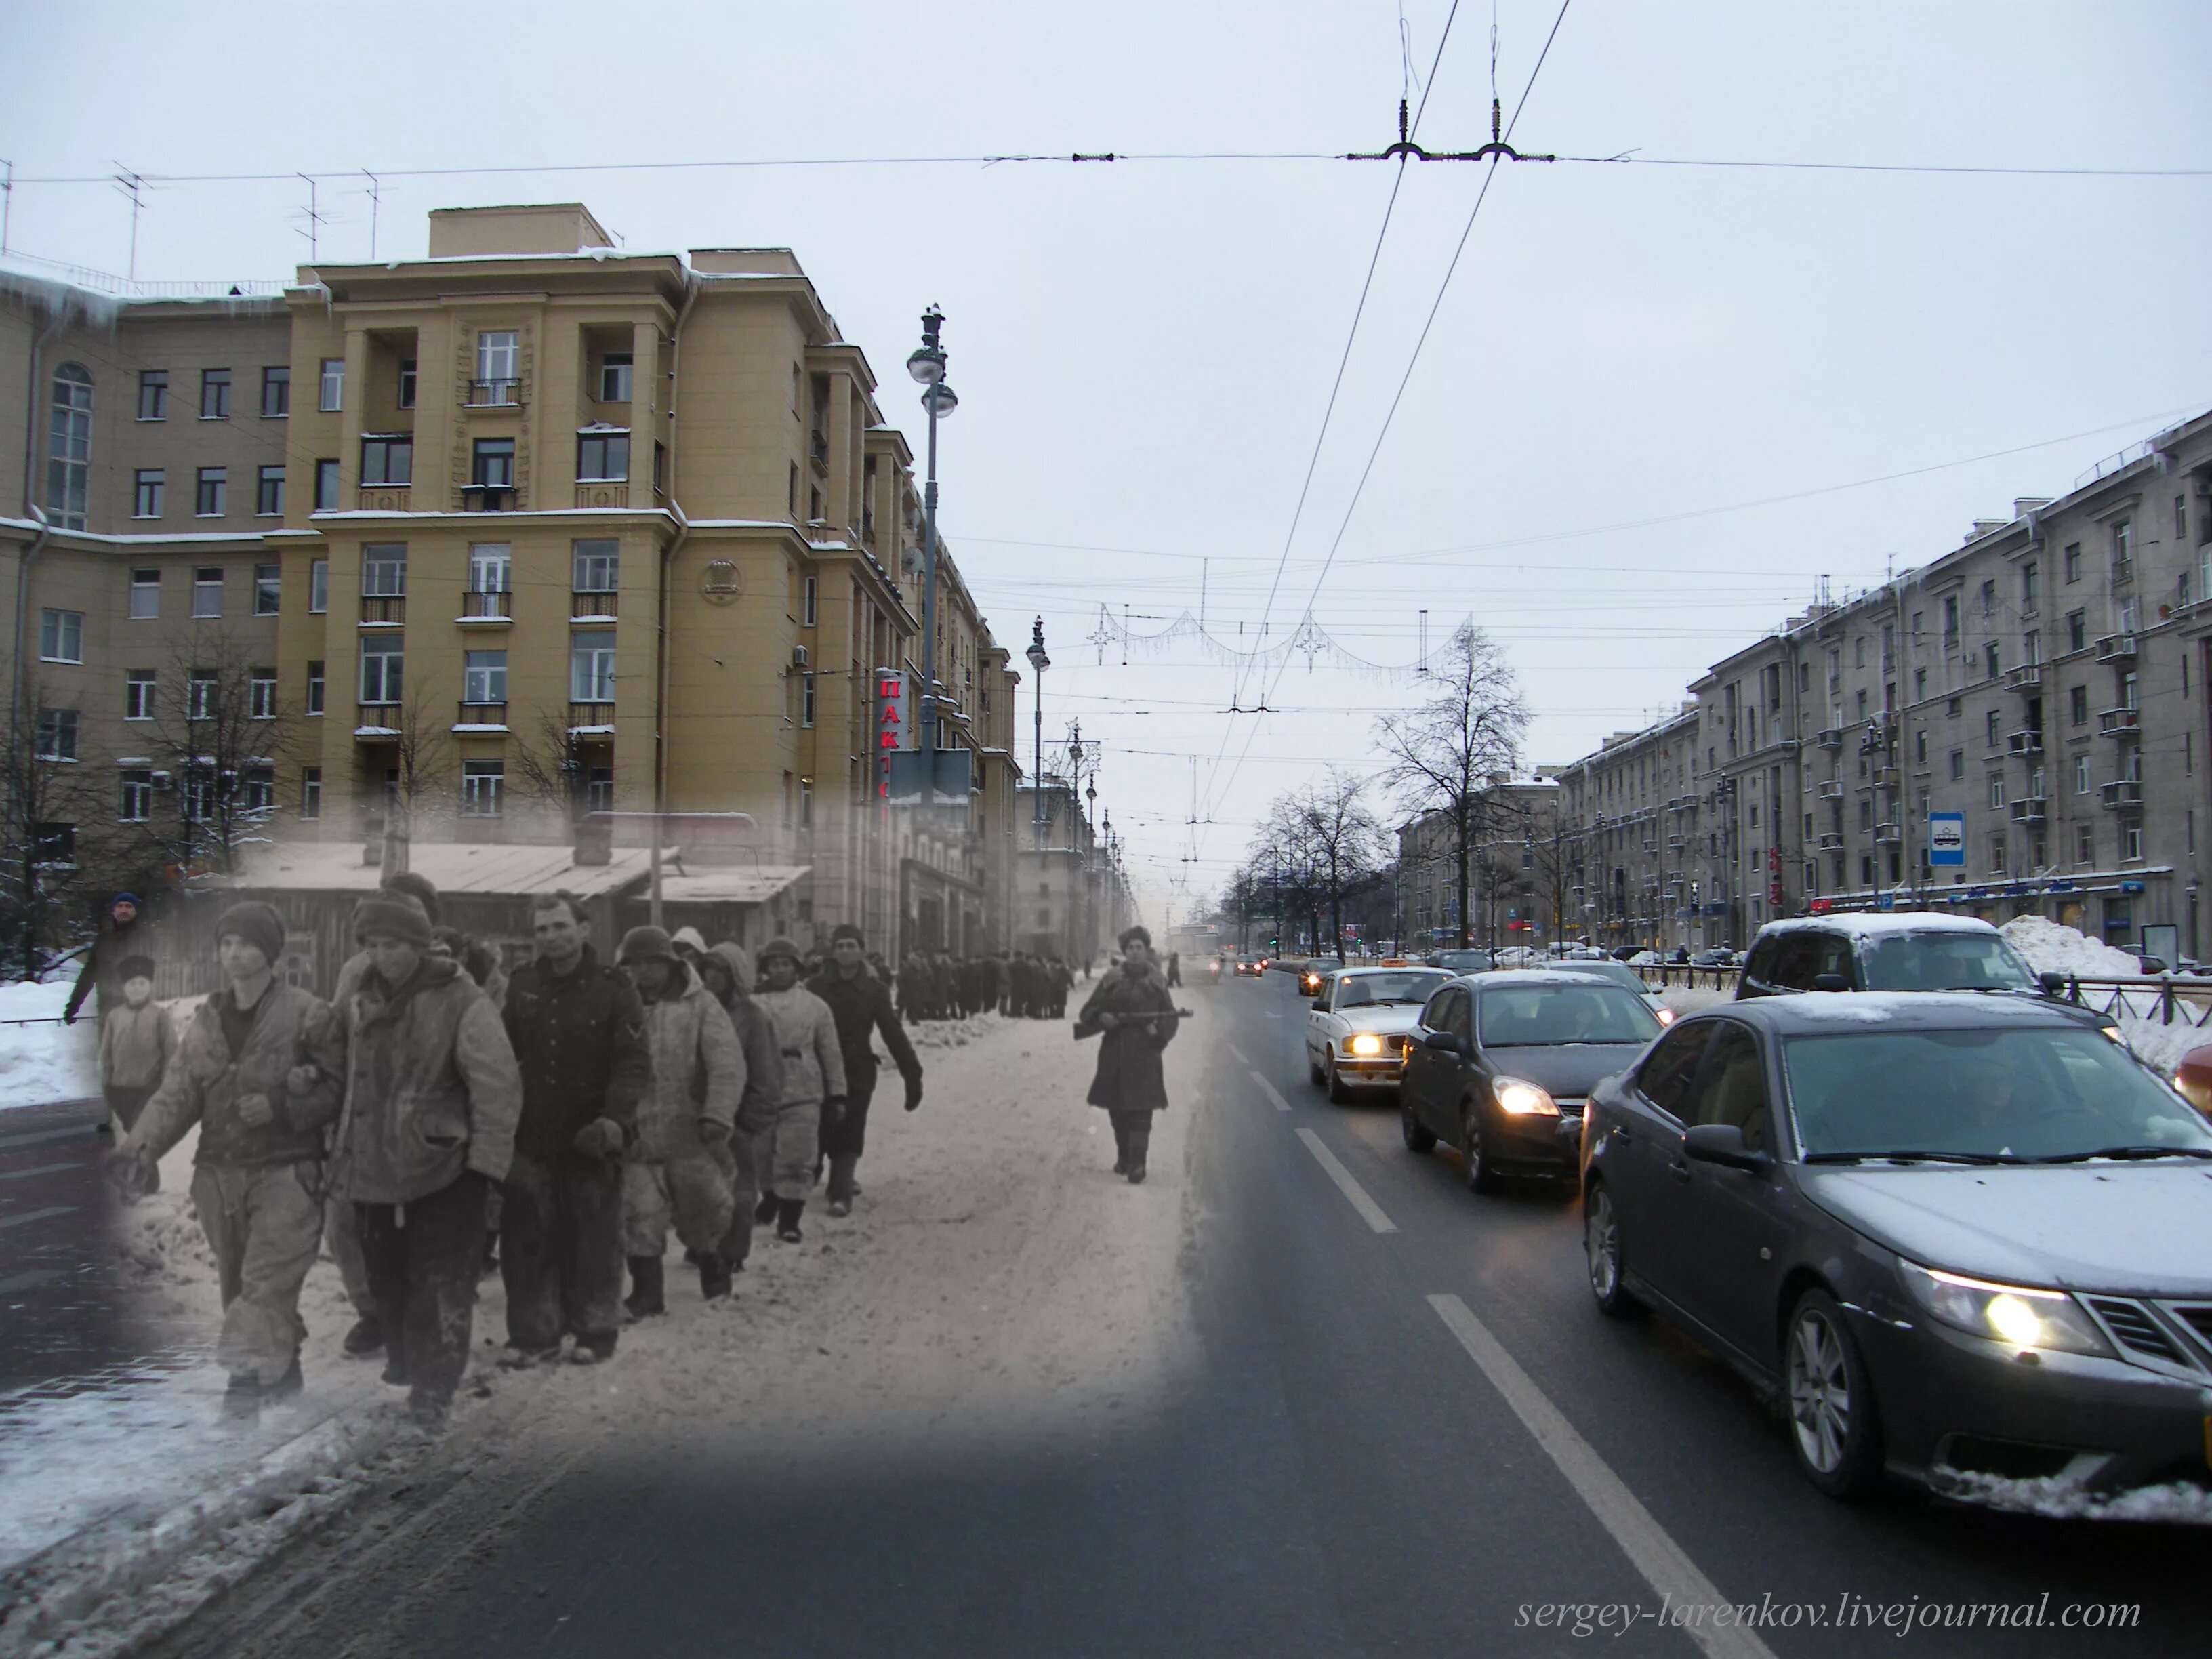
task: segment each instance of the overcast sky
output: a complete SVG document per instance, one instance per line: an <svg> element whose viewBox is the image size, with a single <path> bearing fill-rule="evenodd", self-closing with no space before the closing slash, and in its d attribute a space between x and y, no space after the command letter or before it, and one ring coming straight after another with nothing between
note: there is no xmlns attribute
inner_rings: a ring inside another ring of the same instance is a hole
<svg viewBox="0 0 2212 1659"><path fill-rule="evenodd" d="M899 370L925 303L942 304L961 412L944 434L944 527L1000 638L1019 651L1041 613L1055 665L1044 681L1048 738L1076 716L1106 747L1100 786L1154 921L1218 887L1267 801L1329 761L1371 770L1374 714L1413 699L1421 610L1433 645L1470 615L1509 647L1537 713L1529 759L1565 762L1674 704L1700 669L1803 605L1824 573L1840 588L1939 556L2019 495L2058 495L2100 459L2212 402L2212 178L2049 178L1554 163L1501 166L1356 510L1352 499L1487 167L1409 166L1303 520L1279 561L1397 167L1371 161L1132 161L461 175L383 183L377 253L419 256L433 206L580 198L633 249L789 245L883 380L886 416L918 435L921 414ZM479 15L448 5L3 3L12 76L0 145L19 176L308 172L320 176L325 258L367 256L370 205L358 171L708 160L1376 150L1392 140L1408 54L1425 77L1452 0L1365 0L659 6L633 15L557 0ZM1514 136L1520 149L1576 156L2152 169L2207 166L2212 8L2194 0L1777 5L1771 0L1573 0ZM304 182L149 186L137 251L140 278L278 277L307 258ZM22 184L11 197L14 250L121 273L129 258L130 207L112 186ZM1488 137L1492 5L1462 0L1418 136L1431 148L1472 148ZM1557 14L1557 0L1498 0L1498 85L1510 112ZM1291 634L1310 605L1341 652L1239 671L1223 654ZM1102 604L1140 635L1200 608L1216 643L1092 644Z"/></svg>

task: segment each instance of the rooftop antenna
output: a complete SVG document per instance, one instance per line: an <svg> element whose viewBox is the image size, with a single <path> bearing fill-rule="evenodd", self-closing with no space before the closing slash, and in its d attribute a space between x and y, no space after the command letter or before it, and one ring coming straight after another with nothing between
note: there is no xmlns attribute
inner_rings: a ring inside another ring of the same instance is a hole
<svg viewBox="0 0 2212 1659"><path fill-rule="evenodd" d="M366 169L362 170L370 182L368 193L371 200L371 228L369 257L371 263L376 261L379 223L379 210L380 204L380 183L376 175Z"/></svg>
<svg viewBox="0 0 2212 1659"><path fill-rule="evenodd" d="M1419 639L1416 673L1420 676L1427 676L1430 672L1426 660L1428 653L1427 632L1429 611L1425 607L1419 610L1418 626Z"/></svg>
<svg viewBox="0 0 2212 1659"><path fill-rule="evenodd" d="M309 185L310 199L306 213L307 227L304 234L310 241L311 263L319 262L319 234L323 218L319 210L319 188L315 179L304 173L297 173Z"/></svg>

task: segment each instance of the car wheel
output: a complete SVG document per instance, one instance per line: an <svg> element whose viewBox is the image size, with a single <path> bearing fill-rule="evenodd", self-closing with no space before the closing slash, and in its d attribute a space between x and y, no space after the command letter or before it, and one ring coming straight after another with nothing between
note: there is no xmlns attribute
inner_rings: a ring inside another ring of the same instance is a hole
<svg viewBox="0 0 2212 1659"><path fill-rule="evenodd" d="M1323 1085L1327 1079L1321 1062L1316 1060L1310 1048L1309 1053L1309 1061L1310 1080L1316 1085Z"/></svg>
<svg viewBox="0 0 2212 1659"><path fill-rule="evenodd" d="M1623 1246L1618 1216L1604 1183L1593 1182L1585 1197L1584 1241L1589 1285L1600 1311L1612 1318L1631 1318L1644 1313L1644 1305L1625 1288Z"/></svg>
<svg viewBox="0 0 2212 1659"><path fill-rule="evenodd" d="M1832 1498L1844 1498L1863 1494L1878 1481L1882 1468L1876 1402L1863 1359L1838 1303L1824 1290L1812 1289L1802 1295L1791 1314L1784 1342L1785 1390L1794 1450L1800 1470L1816 1488Z"/></svg>
<svg viewBox="0 0 2212 1659"><path fill-rule="evenodd" d="M1420 1121L1411 1103L1405 1097L1401 1089L1401 1133L1406 1146L1413 1153L1425 1155L1431 1152L1437 1145L1437 1136Z"/></svg>
<svg viewBox="0 0 2212 1659"><path fill-rule="evenodd" d="M1466 1183L1471 1192L1491 1196L1503 1189L1504 1181L1485 1153L1480 1107L1469 1104L1465 1116L1462 1145Z"/></svg>
<svg viewBox="0 0 2212 1659"><path fill-rule="evenodd" d="M1333 1103L1340 1104L1349 1103L1352 1098L1352 1091L1339 1075L1334 1054L1328 1060L1325 1080L1328 1099Z"/></svg>

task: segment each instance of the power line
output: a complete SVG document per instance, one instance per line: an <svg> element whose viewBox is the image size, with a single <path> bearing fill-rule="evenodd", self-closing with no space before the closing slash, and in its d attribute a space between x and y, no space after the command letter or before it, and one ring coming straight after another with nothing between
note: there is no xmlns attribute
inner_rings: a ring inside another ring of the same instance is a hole
<svg viewBox="0 0 2212 1659"><path fill-rule="evenodd" d="M1705 168L1929 175L2176 179L2212 177L2212 168L2169 168L2027 167L1961 164L1887 163L1713 158L1685 158L1646 156L1629 152L1608 157L1561 155L1553 158L1562 163L1654 166Z"/></svg>

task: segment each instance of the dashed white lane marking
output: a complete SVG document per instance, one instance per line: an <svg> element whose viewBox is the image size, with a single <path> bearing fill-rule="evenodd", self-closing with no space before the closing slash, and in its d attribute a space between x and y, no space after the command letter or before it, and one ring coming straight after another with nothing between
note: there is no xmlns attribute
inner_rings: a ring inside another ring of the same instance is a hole
<svg viewBox="0 0 2212 1659"><path fill-rule="evenodd" d="M0 1171L0 1181L21 1180L49 1174L70 1170L78 1166L66 1163L44 1165L19 1170Z"/></svg>
<svg viewBox="0 0 2212 1659"><path fill-rule="evenodd" d="M1672 1607L1709 1610L1732 1605L1571 1424L1483 1323L1455 1294L1429 1295L1430 1304L1642 1576ZM1686 1626L1685 1632L1711 1659L1775 1659L1771 1650L1748 1629L1700 1623Z"/></svg>
<svg viewBox="0 0 2212 1659"><path fill-rule="evenodd" d="M1312 1129L1300 1127L1296 1132L1329 1176L1376 1234L1398 1232L1396 1226Z"/></svg>
<svg viewBox="0 0 2212 1659"><path fill-rule="evenodd" d="M1261 1089L1264 1091L1276 1109L1286 1113L1291 1109L1289 1103L1267 1079L1256 1069L1252 1069L1249 1074Z"/></svg>
<svg viewBox="0 0 2212 1659"><path fill-rule="evenodd" d="M1232 1043L1228 1045L1229 1051L1238 1063L1250 1066L1249 1057L1240 1048Z"/></svg>
<svg viewBox="0 0 2212 1659"><path fill-rule="evenodd" d="M0 1218L0 1230L28 1224L38 1221L75 1212L76 1206L61 1206L46 1207Z"/></svg>

